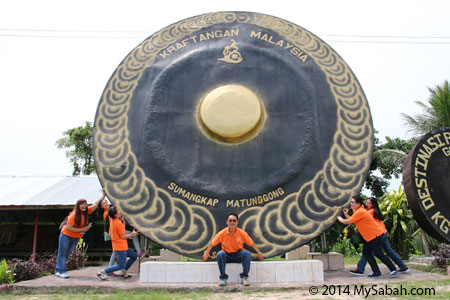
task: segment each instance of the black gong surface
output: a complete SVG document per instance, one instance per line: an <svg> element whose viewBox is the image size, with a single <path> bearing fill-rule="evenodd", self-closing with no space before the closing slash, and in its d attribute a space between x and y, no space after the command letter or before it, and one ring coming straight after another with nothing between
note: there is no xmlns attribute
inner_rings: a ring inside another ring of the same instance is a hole
<svg viewBox="0 0 450 300"><path fill-rule="evenodd" d="M256 13L236 12L220 12L190 18L171 25L152 35L133 50L118 67L106 86L97 111L94 134L94 154L99 178L111 201L118 206L129 222L149 238L181 254L198 258L216 232L224 227L227 213L232 211L239 214L241 227L248 232L266 256L278 255L298 247L318 235L334 223L339 211L362 186L370 163L372 147L372 123L367 101L355 76L335 51L307 30L281 19ZM255 136L235 143L227 143L205 134L199 121L199 108L206 95L216 88L230 85L240 85L252 91L264 106L264 122Z"/></svg>

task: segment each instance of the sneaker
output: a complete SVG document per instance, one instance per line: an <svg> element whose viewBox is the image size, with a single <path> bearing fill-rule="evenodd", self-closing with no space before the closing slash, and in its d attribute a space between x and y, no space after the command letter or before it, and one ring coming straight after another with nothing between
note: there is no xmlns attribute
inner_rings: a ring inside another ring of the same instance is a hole
<svg viewBox="0 0 450 300"><path fill-rule="evenodd" d="M372 271L372 273L367 276L369 277L381 277L381 274L373 273Z"/></svg>
<svg viewBox="0 0 450 300"><path fill-rule="evenodd" d="M219 286L226 286L227 284L227 280L222 280L219 282Z"/></svg>
<svg viewBox="0 0 450 300"><path fill-rule="evenodd" d="M360 276L364 276L364 272L360 270L357 268L355 269L353 269L349 270L349 274L350 273L353 275Z"/></svg>
<svg viewBox="0 0 450 300"><path fill-rule="evenodd" d="M60 273L58 277L60 278L67 279L69 278L69 275L66 273Z"/></svg>
<svg viewBox="0 0 450 300"><path fill-rule="evenodd" d="M250 286L250 282L249 284L248 280L245 280L241 279L241 284L244 286Z"/></svg>
<svg viewBox="0 0 450 300"><path fill-rule="evenodd" d="M399 271L398 270L394 270L390 272L390 277L396 277L399 273Z"/></svg>
<svg viewBox="0 0 450 300"><path fill-rule="evenodd" d="M108 275L102 272L98 272L97 275L98 278L103 281L108 279Z"/></svg>
<svg viewBox="0 0 450 300"><path fill-rule="evenodd" d="M60 277L60 273L59 272L55 272L55 276L58 277Z"/></svg>
<svg viewBox="0 0 450 300"><path fill-rule="evenodd" d="M122 278L126 278L124 279L129 278L133 277L129 274L125 272L119 274L115 274L117 277Z"/></svg>
<svg viewBox="0 0 450 300"><path fill-rule="evenodd" d="M399 274L400 273L404 274L402 273L408 273L411 271L407 268L405 269L399 270Z"/></svg>

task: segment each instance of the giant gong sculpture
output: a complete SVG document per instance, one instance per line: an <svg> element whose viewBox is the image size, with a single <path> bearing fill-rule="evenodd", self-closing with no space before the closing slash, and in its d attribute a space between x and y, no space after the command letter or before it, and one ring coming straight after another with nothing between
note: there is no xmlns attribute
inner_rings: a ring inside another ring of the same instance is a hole
<svg viewBox="0 0 450 300"><path fill-rule="evenodd" d="M436 239L443 241L450 242L450 208L449 204L450 194L450 188L448 184L448 180L450 176L450 127L433 130L422 136L414 147L407 156L403 169L403 183L409 206L415 219L423 230Z"/></svg>
<svg viewBox="0 0 450 300"><path fill-rule="evenodd" d="M347 64L332 48L310 32L292 23L272 16L245 12L218 12L189 18L171 25L153 34L131 51L117 68L108 82L100 100L95 120L94 152L98 176L111 201L118 206L129 223L150 239L180 254L199 258L214 234L225 226L226 214L231 211L239 214L241 227L251 235L266 257L278 255L300 246L321 233L334 223L341 209L362 186L371 160L373 130L369 107L361 86Z"/></svg>

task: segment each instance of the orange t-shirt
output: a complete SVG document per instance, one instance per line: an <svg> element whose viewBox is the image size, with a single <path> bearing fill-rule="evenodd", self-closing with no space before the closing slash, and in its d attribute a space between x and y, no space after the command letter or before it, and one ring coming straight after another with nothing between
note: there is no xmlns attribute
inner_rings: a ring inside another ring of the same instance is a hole
<svg viewBox="0 0 450 300"><path fill-rule="evenodd" d="M368 210L369 212L377 223L378 223L383 230L384 234L385 232L386 234L387 230L383 221L375 218L374 216L374 212L373 209L370 209Z"/></svg>
<svg viewBox="0 0 450 300"><path fill-rule="evenodd" d="M362 206L356 210L352 216L348 219L353 223L354 223L363 238L367 242L369 242L377 237L381 236L384 233L382 228L380 226L365 208Z"/></svg>
<svg viewBox="0 0 450 300"><path fill-rule="evenodd" d="M227 227L222 230L213 238L212 243L213 246L217 245L221 243L222 250L228 253L234 253L239 251L243 249L243 244L245 243L251 247L254 243L250 236L246 232L236 227L236 231L233 236L229 231Z"/></svg>
<svg viewBox="0 0 450 300"><path fill-rule="evenodd" d="M121 238L121 235L126 234L125 227L124 223L118 218L112 219L110 217L110 232L113 251L124 251L128 250L128 246L127 239L125 239Z"/></svg>
<svg viewBox="0 0 450 300"><path fill-rule="evenodd" d="M77 228L81 228L87 225L85 218L83 214L81 216L81 221L80 226L77 226L75 222L75 213L73 210L69 215L67 220L67 224L71 224L73 227ZM70 237L75 238L81 238L84 234L80 232L74 232L67 229L67 225L64 225L62 229L62 233ZM92 214L92 207L88 205L88 214Z"/></svg>

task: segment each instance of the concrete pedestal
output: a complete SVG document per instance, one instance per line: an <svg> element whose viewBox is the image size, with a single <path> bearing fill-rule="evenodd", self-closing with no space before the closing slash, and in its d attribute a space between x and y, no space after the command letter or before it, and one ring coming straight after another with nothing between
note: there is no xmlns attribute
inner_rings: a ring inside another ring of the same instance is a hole
<svg viewBox="0 0 450 300"><path fill-rule="evenodd" d="M160 249L160 260L163 261L182 261L182 255L179 254L174 252L167 249Z"/></svg>
<svg viewBox="0 0 450 300"><path fill-rule="evenodd" d="M217 283L219 280L219 270L216 262L147 262L141 263L140 274L140 283ZM324 280L323 269L323 263L318 260L303 260L299 261L259 261L251 263L249 278L252 283L259 283L272 282L276 283L289 282L320 282ZM239 283L239 273L242 272L242 264L231 263L226 265L226 272L229 276L228 283Z"/></svg>
<svg viewBox="0 0 450 300"><path fill-rule="evenodd" d="M304 245L300 247L291 251L287 252L285 255L286 260L293 260L306 259L308 254L309 252L310 254L310 246L308 245Z"/></svg>
<svg viewBox="0 0 450 300"><path fill-rule="evenodd" d="M323 269L324 271L331 270L331 271L342 270L345 268L344 265L344 258L342 254L341 253L333 252L322 254L324 253L316 252L312 252L308 253L308 259L316 259L322 261L323 265Z"/></svg>

